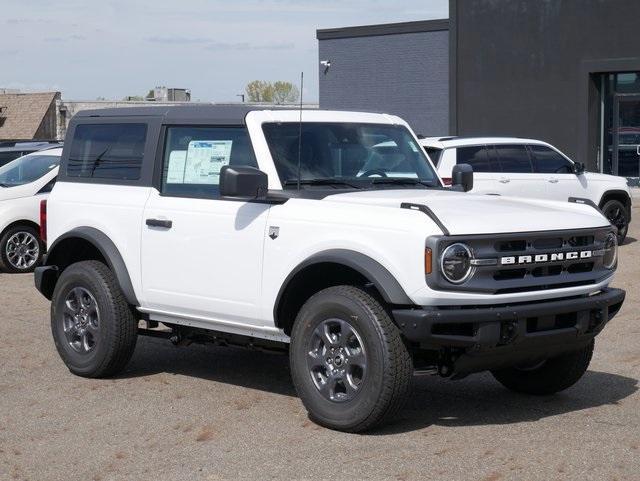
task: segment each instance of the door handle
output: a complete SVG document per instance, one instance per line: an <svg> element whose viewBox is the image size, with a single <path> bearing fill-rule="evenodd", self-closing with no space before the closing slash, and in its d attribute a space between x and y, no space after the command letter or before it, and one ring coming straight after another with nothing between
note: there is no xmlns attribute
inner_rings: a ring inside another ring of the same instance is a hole
<svg viewBox="0 0 640 481"><path fill-rule="evenodd" d="M640 157L640 143L638 146L637 144L637 150L636 148L637 152L637 156L638 154Z"/></svg>
<svg viewBox="0 0 640 481"><path fill-rule="evenodd" d="M557 183L560 181L556 178L552 178L547 181L550 183Z"/></svg>
<svg viewBox="0 0 640 481"><path fill-rule="evenodd" d="M506 178L502 178L498 181L501 183L505 184L510 182L510 179Z"/></svg>
<svg viewBox="0 0 640 481"><path fill-rule="evenodd" d="M169 229L172 227L172 222L171 220L161 219L146 219L146 225L152 227L159 227Z"/></svg>

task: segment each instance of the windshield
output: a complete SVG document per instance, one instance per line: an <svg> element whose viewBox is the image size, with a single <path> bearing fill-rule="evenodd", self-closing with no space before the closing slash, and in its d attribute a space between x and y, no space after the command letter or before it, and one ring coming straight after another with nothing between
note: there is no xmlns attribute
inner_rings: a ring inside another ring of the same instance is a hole
<svg viewBox="0 0 640 481"><path fill-rule="evenodd" d="M298 153L300 146L300 177L303 184L338 185L342 187L362 188L393 185L424 186L441 186L426 156L406 127L388 124L303 122L300 136L300 124L296 122L263 124L263 130L280 179L285 189L297 185L298 171Z"/></svg>
<svg viewBox="0 0 640 481"><path fill-rule="evenodd" d="M39 154L41 155L30 155L21 157L10 162L0 168L0 186L5 187L12 187L29 183L38 179L59 165L60 157L51 155Z"/></svg>

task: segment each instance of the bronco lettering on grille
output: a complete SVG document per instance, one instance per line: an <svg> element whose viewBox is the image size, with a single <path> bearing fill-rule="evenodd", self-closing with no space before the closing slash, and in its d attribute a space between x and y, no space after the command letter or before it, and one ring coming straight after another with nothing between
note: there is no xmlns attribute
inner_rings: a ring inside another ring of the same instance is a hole
<svg viewBox="0 0 640 481"><path fill-rule="evenodd" d="M587 250L583 251L560 252L530 255L508 256L501 257L500 264L503 265L515 265L539 263L555 262L569 260L588 259L594 257L594 251Z"/></svg>

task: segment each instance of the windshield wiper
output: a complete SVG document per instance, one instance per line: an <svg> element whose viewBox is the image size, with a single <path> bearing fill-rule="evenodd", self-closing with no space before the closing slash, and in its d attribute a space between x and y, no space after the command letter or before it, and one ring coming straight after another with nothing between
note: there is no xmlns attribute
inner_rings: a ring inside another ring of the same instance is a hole
<svg viewBox="0 0 640 481"><path fill-rule="evenodd" d="M12 186L11 184L1 183L0 182L0 187L7 188Z"/></svg>
<svg viewBox="0 0 640 481"><path fill-rule="evenodd" d="M313 179L300 179L300 185L323 185L332 186L341 185L356 189L360 188L358 186L340 179L332 178L317 178ZM289 179L284 181L283 185L287 186L298 185L298 179Z"/></svg>
<svg viewBox="0 0 640 481"><path fill-rule="evenodd" d="M384 184L407 185L422 185L428 187L433 187L433 183L422 181L418 179L402 177L381 177L379 178L375 178L372 180L372 184Z"/></svg>

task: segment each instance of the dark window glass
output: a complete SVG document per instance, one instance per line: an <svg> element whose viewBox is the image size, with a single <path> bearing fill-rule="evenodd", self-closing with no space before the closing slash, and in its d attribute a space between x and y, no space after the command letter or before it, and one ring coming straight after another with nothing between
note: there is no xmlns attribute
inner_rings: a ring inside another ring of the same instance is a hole
<svg viewBox="0 0 640 481"><path fill-rule="evenodd" d="M57 180L57 176L56 176L46 184L42 187L38 193L49 193L52 191L55 184Z"/></svg>
<svg viewBox="0 0 640 481"><path fill-rule="evenodd" d="M532 173L532 167L528 151L524 145L495 145L494 147L501 167L501 171L505 173Z"/></svg>
<svg viewBox="0 0 640 481"><path fill-rule="evenodd" d="M4 165L13 160L23 155L22 152L16 151L9 151L5 152L0 152L0 166Z"/></svg>
<svg viewBox="0 0 640 481"><path fill-rule="evenodd" d="M58 166L60 161L60 157L51 155L36 155L24 156L14 160L0 167L0 185L4 187L12 187L26 184L35 181Z"/></svg>
<svg viewBox="0 0 640 481"><path fill-rule="evenodd" d="M472 166L474 172L494 172L499 170L493 161L489 157L484 146L471 146L467 147L457 147L456 152L457 157L456 164L468 164Z"/></svg>
<svg viewBox="0 0 640 481"><path fill-rule="evenodd" d="M295 188L298 171L298 160L300 160L300 175L302 180L328 180L345 181L352 185L367 187L377 178L398 178L437 183L437 178L421 147L417 144L407 129L403 126L387 124L303 122L300 137L300 124L296 122L263 124L263 130L281 182L287 187Z"/></svg>
<svg viewBox="0 0 640 481"><path fill-rule="evenodd" d="M76 126L67 168L67 175L75 177L129 180L136 180L140 178L140 172L143 158L147 129L146 124L122 123L120 124L84 124Z"/></svg>
<svg viewBox="0 0 640 481"><path fill-rule="evenodd" d="M167 195L202 198L217 198L219 194L219 175L221 167L225 165L236 165L258 167L246 128L238 127L170 127L167 131L164 156L162 182L162 192Z"/></svg>
<svg viewBox="0 0 640 481"><path fill-rule="evenodd" d="M425 151L434 164L437 166L439 163L443 149L432 147L424 147Z"/></svg>
<svg viewBox="0 0 640 481"><path fill-rule="evenodd" d="M532 152L535 169L536 172L543 173L569 174L573 172L572 164L560 154L554 150L545 146L535 145L528 146Z"/></svg>

